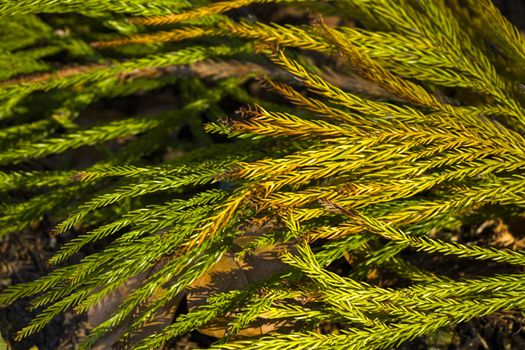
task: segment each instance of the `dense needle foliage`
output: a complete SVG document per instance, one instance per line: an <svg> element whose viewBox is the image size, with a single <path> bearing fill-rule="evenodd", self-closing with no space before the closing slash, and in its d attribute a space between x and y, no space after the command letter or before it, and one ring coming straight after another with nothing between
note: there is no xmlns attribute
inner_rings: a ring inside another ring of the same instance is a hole
<svg viewBox="0 0 525 350"><path fill-rule="evenodd" d="M70 309L85 314L130 279L139 280L117 308L83 340L85 349L125 324L120 336L123 346L135 349L159 349L169 340L222 319L224 335L213 347L219 349L384 349L452 325L505 310L521 311L525 306L525 253L481 244L466 244L450 239L462 226L492 218L522 216L525 199L525 100L522 82L525 77L525 39L488 0L351 0L313 1L261 0L206 1L0 0L0 235L16 234L44 218L56 225L52 234L73 236L50 261L51 273L33 282L11 286L0 294L0 305L28 297L41 314L17 334L20 339L41 330L54 317ZM163 328L143 337L142 329L226 257L257 257L264 248L287 264L238 289L206 294L208 299ZM161 91L172 86L178 94L174 101L140 115L98 116L95 121L81 119L84 111L99 103ZM506 268L500 273L450 277L419 262L449 255L472 261L498 262ZM269 23L249 15L244 7L276 5L310 13L304 24ZM259 319L274 326L271 333L245 339L234 336ZM369 278L372 271L391 271L398 281L389 287ZM105 248L75 261L77 252L99 240ZM246 105L236 115L223 111L225 105ZM256 76L268 92L254 91L250 83ZM339 274L333 266L345 260L352 266ZM330 323L334 331L320 334L319 326ZM411 262L406 252L424 252ZM174 148L180 151L177 156L162 156Z"/></svg>

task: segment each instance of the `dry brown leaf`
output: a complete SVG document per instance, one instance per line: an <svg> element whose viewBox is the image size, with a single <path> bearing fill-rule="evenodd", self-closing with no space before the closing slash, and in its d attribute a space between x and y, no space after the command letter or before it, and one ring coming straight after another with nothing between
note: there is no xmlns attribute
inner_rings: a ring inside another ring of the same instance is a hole
<svg viewBox="0 0 525 350"><path fill-rule="evenodd" d="M285 249L290 250L294 246L290 243L287 244L279 244L269 247L258 248L251 254L242 259L235 259L234 254L230 252L226 254L205 274L190 285L187 290L188 310L204 304L209 297L220 293L235 290L242 290L252 283L262 281L277 273L284 271L287 266L279 258L280 253ZM264 320L260 318L248 327L240 331L237 336L243 337L256 336L281 329L287 325L287 321ZM227 316L213 322L203 329L198 330L204 334L219 338L225 336L228 323L233 317ZM255 237L248 235L236 240L236 245L242 247Z"/></svg>
<svg viewBox="0 0 525 350"><path fill-rule="evenodd" d="M502 247L506 247L515 250L519 250L525 248L525 237L519 237L519 235L523 236L522 229L524 223L523 219L517 218L513 218L503 221L502 219L485 221L476 231L480 235L484 230L489 229L491 233L491 236L489 244L493 246Z"/></svg>
<svg viewBox="0 0 525 350"><path fill-rule="evenodd" d="M129 295L131 291L138 287L146 276L146 274L142 274L131 278L121 285L114 291L107 296L100 302L88 310L88 321L91 326L95 327L111 316L112 313L116 311L118 307L125 299ZM101 350L112 349L129 324L129 320L122 323L122 325L99 340L92 348L92 350Z"/></svg>
<svg viewBox="0 0 525 350"><path fill-rule="evenodd" d="M497 235L497 242L499 242L505 246L510 246L514 250L519 250L525 248L525 239L523 227L525 227L525 223L524 219L519 217L509 219L504 222L500 220L494 231Z"/></svg>

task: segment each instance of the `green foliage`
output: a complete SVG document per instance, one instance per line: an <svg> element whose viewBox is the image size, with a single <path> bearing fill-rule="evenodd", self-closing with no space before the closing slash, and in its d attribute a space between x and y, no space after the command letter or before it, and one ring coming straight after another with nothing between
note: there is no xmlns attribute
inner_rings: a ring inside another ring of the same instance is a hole
<svg viewBox="0 0 525 350"><path fill-rule="evenodd" d="M465 241L460 226L489 218L524 216L525 100L521 83L524 72L525 40L488 0L459 2L440 0L338 0L327 2L261 0L199 1L0 0L0 235L15 234L46 218L55 224L52 234L72 236L49 261L53 270L39 280L7 287L0 295L0 304L10 304L21 298L32 297L30 306L43 311L18 333L19 339L32 335L65 310L86 313L133 278L140 281L101 324L95 325L80 347L88 348L121 326L128 330L120 338L126 348L159 349L169 340L220 321L226 333L212 348L223 349L387 349L445 327L506 310L524 311L524 252ZM257 256L261 248L282 249L280 259L288 265L234 290L221 290L156 333L143 337L141 332L168 305L176 301L230 253L238 260ZM429 255L501 264L501 274L471 275L459 279L428 267ZM303 15L303 24L274 23L263 18L243 18L242 7L294 5ZM238 340L235 336L260 319L271 324L294 325L291 334L279 327L261 337ZM154 105L140 112L106 113L108 101L129 103L136 98ZM398 284L391 288L366 279L374 271L390 271L397 275ZM71 258L94 242L104 247L71 263ZM334 262L351 261L346 273L331 272ZM259 92L249 84L256 76L273 95ZM226 117L232 104L245 105L236 117ZM319 326L336 323L336 331L320 335ZM337 13L338 25L327 26L324 19ZM407 258L407 251L421 253L416 260ZM167 101L158 99L168 90L171 94Z"/></svg>

